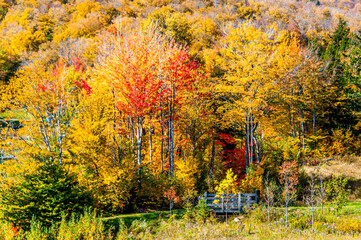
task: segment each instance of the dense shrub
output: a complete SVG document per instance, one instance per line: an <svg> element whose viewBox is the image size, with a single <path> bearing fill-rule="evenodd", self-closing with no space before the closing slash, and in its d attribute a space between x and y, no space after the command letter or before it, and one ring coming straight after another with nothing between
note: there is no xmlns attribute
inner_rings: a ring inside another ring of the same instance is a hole
<svg viewBox="0 0 361 240"><path fill-rule="evenodd" d="M79 186L75 175L68 173L61 165L42 165L38 170L31 174L25 175L23 179L16 185L12 186L9 190L1 192L2 201L0 207L4 214L4 219L13 223L18 227L28 229L30 225L30 221L33 217L44 226L49 227L54 222L60 222L63 213L66 217L72 213L82 213L84 208L91 207L92 203L90 196L83 188Z"/></svg>

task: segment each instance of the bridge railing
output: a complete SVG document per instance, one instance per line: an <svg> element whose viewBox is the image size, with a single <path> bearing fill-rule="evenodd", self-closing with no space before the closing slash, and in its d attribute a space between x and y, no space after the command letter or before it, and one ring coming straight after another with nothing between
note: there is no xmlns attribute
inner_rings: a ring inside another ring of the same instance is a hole
<svg viewBox="0 0 361 240"><path fill-rule="evenodd" d="M225 194L217 194L204 192L203 196L199 196L199 200L203 197L208 207L217 213L224 213L229 212L227 213L236 212L241 212L243 207L246 207L244 206L250 207L255 204L258 204L260 200L260 191L257 190L255 193L247 193Z"/></svg>

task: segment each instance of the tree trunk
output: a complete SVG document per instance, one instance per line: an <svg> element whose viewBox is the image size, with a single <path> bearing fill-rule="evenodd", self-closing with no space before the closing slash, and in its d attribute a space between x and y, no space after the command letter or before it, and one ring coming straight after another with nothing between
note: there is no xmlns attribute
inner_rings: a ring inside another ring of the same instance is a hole
<svg viewBox="0 0 361 240"><path fill-rule="evenodd" d="M292 134L293 138L296 138L295 121L294 111L293 113L292 111L292 120L293 130Z"/></svg>
<svg viewBox="0 0 361 240"><path fill-rule="evenodd" d="M116 129L115 122L115 118L114 120L113 127L113 131L112 136L113 134L112 141L113 139L112 146L112 150L113 160L112 158L113 162L114 167L116 163L116 155L115 144L116 140L115 135L115 127Z"/></svg>
<svg viewBox="0 0 361 240"><path fill-rule="evenodd" d="M316 231L315 230L315 210L313 208L313 204L312 207L312 232Z"/></svg>
<svg viewBox="0 0 361 240"><path fill-rule="evenodd" d="M294 112L293 108L294 110L293 97L291 101L292 117L292 126L293 131L292 133L294 139L296 137L295 128L295 121ZM293 89L292 91L292 97L293 95Z"/></svg>
<svg viewBox="0 0 361 240"><path fill-rule="evenodd" d="M293 128L292 121L291 112L291 108L289 105L288 111L289 110L288 114L289 112L289 117L290 131L294 138L293 131L294 133Z"/></svg>
<svg viewBox="0 0 361 240"><path fill-rule="evenodd" d="M288 204L286 204L286 219L285 224L287 227L288 223Z"/></svg>
<svg viewBox="0 0 361 240"><path fill-rule="evenodd" d="M171 123L171 115L170 118L168 121L168 154L169 170L169 178L173 177L172 176L172 166L171 149L171 140L172 142L171 137L172 139L171 130L172 127L171 126L172 121ZM171 106L169 103L169 116L171 113Z"/></svg>
<svg viewBox="0 0 361 240"><path fill-rule="evenodd" d="M117 144L118 146L118 164L121 165L122 163L122 150L123 152L121 145L122 137L120 133L119 134L119 143L121 144Z"/></svg>
<svg viewBox="0 0 361 240"><path fill-rule="evenodd" d="M137 155L138 165L138 173L140 173L141 169L141 156L142 140L142 136L141 138L137 140L138 148L137 153L138 157Z"/></svg>
<svg viewBox="0 0 361 240"><path fill-rule="evenodd" d="M255 136L254 135L254 139L253 140L255 144L256 148L256 154L257 166L260 162L260 157L259 144Z"/></svg>
<svg viewBox="0 0 361 240"><path fill-rule="evenodd" d="M150 128L149 126L149 161L151 165L152 163L152 131L153 131L151 126Z"/></svg>
<svg viewBox="0 0 361 240"><path fill-rule="evenodd" d="M163 117L163 111L161 111L161 151L160 156L161 154L160 158L161 156L161 173L163 173L164 169L163 170L164 158L163 160L164 152L164 132Z"/></svg>
<svg viewBox="0 0 361 240"><path fill-rule="evenodd" d="M116 140L115 135L116 123L115 118L116 120L116 107L113 103L113 134L112 132L113 136L112 150L113 158L113 163L115 166L116 162L116 155L115 144ZM115 103L116 99L115 92L113 88L112 90L113 96L114 100L113 98L114 103Z"/></svg>
<svg viewBox="0 0 361 240"><path fill-rule="evenodd" d="M246 169L248 169L249 165L249 158L248 143L248 119L246 114L245 121L245 148L246 164Z"/></svg>
<svg viewBox="0 0 361 240"><path fill-rule="evenodd" d="M316 135L315 126L316 128L316 114L315 105L313 102L313 120L312 124L313 134L314 138ZM316 144L317 146L316 140L314 140L314 149L316 149Z"/></svg>
<svg viewBox="0 0 361 240"><path fill-rule="evenodd" d="M142 143L143 133L143 119L141 117L137 117L137 130L136 135L138 148L137 151L137 157L138 171L139 175L141 171L141 163L142 165L141 156Z"/></svg>
<svg viewBox="0 0 361 240"><path fill-rule="evenodd" d="M212 177L212 175L214 167L215 151L215 138L213 138L212 145L212 150L210 162L209 178L210 180Z"/></svg>
<svg viewBox="0 0 361 240"><path fill-rule="evenodd" d="M331 114L329 111L328 116L328 132L329 136L332 136L332 128L331 123L332 119ZM330 111L332 110L328 110Z"/></svg>
<svg viewBox="0 0 361 240"><path fill-rule="evenodd" d="M300 111L301 119L301 123L302 139L302 148L304 152L305 150L305 136L304 121L304 117L303 110L302 106Z"/></svg>
<svg viewBox="0 0 361 240"><path fill-rule="evenodd" d="M184 144L183 159L184 163L186 163L186 158L187 150L187 146L186 141L188 134L187 130L188 126L186 126L185 131L185 139L184 140L185 144Z"/></svg>
<svg viewBox="0 0 361 240"><path fill-rule="evenodd" d="M172 129L171 148L171 152L172 168L172 175L173 177L174 169L174 133L175 117L175 87L173 83L173 89L172 106Z"/></svg>
<svg viewBox="0 0 361 240"><path fill-rule="evenodd" d="M285 197L285 205L286 215L286 219L285 224L287 228L288 222L288 206L290 199L289 193L289 189L288 176L285 176L285 180L284 178L285 184L285 190L286 188Z"/></svg>
<svg viewBox="0 0 361 240"><path fill-rule="evenodd" d="M253 140L254 136L253 119L253 115L251 110L250 117L250 127L249 125L250 131L250 137L249 135L250 141L250 160L251 165L253 164L254 160L254 151Z"/></svg>
<svg viewBox="0 0 361 240"><path fill-rule="evenodd" d="M129 120L131 124L131 135L132 151L132 157L134 162L135 160L134 161L135 157L135 143L134 145L135 140L134 142L135 137L134 134L135 136L134 131L135 133L133 120L131 117Z"/></svg>

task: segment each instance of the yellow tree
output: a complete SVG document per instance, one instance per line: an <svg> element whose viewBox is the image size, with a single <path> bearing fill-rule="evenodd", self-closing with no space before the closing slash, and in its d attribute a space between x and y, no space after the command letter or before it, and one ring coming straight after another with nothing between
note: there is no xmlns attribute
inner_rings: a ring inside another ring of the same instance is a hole
<svg viewBox="0 0 361 240"><path fill-rule="evenodd" d="M228 208L233 204L232 195L233 194L237 193L237 176L233 173L232 169L228 169L226 173L226 177L220 182L218 186L216 186L216 193L217 191L216 197L221 199L222 201L222 206L225 205L226 209L226 222L228 217L227 212L228 214ZM215 199L215 203L219 203L219 199L217 199L216 201Z"/></svg>
<svg viewBox="0 0 361 240"><path fill-rule="evenodd" d="M316 55L310 50L300 45L296 39L290 41L282 41L279 48L279 52L276 64L280 71L278 85L278 97L273 103L277 111L273 111L272 115L275 115L278 123L283 122L280 126L274 126L282 132L287 128L290 135L295 139L297 131L299 136L303 151L305 151L306 145L305 141L307 129L307 122L311 122L312 126L312 133L314 140L316 137L316 111L317 105L320 105L325 93L320 94L328 85L325 79L325 74L322 73L322 66ZM295 124L299 122L299 127ZM312 113L307 115L307 113Z"/></svg>
<svg viewBox="0 0 361 240"><path fill-rule="evenodd" d="M234 122L234 125L242 125L245 133L246 166L248 167L253 161L255 156L258 163L260 162L260 153L258 140L256 134L257 129L259 126L259 118L268 105L276 84L274 80L275 73L274 62L277 56L276 47L275 33L270 34L263 31L252 26L248 23L244 23L237 28L231 29L228 35L224 38L222 47L220 49L221 58L220 61L220 68L224 71L224 75L220 79L216 90L224 104L224 107L228 109L226 116L230 117L229 121ZM275 27L270 27L270 32L276 32Z"/></svg>
<svg viewBox="0 0 361 240"><path fill-rule="evenodd" d="M219 97L227 110L226 115L235 126L241 125L245 134L246 168L256 159L258 164L261 159L259 134L260 126L271 127L277 136L277 131L284 132L286 128L291 130L291 134L295 137L296 129L298 130L301 144L305 151L305 141L307 117L311 115L314 135L316 118L315 108L319 91L325 86L320 69L320 63L311 51L301 46L297 38L292 37L286 38L283 32L277 30L276 26L269 26L267 31L255 28L246 22L237 28L231 30L224 40L220 52L221 57L219 61L220 68L224 71L216 90ZM295 122L298 122L300 127L296 127Z"/></svg>
<svg viewBox="0 0 361 240"><path fill-rule="evenodd" d="M67 67L63 63L59 63L57 67L52 71L46 71L35 63L33 67L26 68L6 87L9 94L9 100L12 104L10 114L21 111L23 114L19 120L21 127L13 132L12 139L8 139L12 142L13 153L16 158L31 158L39 162L45 162L53 164L61 164L69 158L69 136L72 130L72 124L76 116L80 109L79 100L82 96L90 94L91 90L86 81L82 79L82 68L77 63L73 66Z"/></svg>
<svg viewBox="0 0 361 240"><path fill-rule="evenodd" d="M1 182L4 187L10 186L25 175L34 171L41 165L70 165L72 144L70 137L74 128L75 118L82 108L78 100L89 95L91 91L85 80L82 79L83 71L81 66L77 63L71 66L66 66L61 63L52 71L48 71L35 63L21 71L16 78L12 79L8 86L3 86L6 93L2 94L3 101L8 104L6 108L7 119L3 120L7 127L6 131L2 130L3 134L1 140L3 155L6 156L4 163L0 166L2 174Z"/></svg>
<svg viewBox="0 0 361 240"><path fill-rule="evenodd" d="M81 99L80 103L82 107L74 122L74 130L70 137L72 143L71 156L82 185L92 192L97 207L101 209L110 209L114 211L119 211L124 207L130 196L130 190L134 185L134 181L136 177L136 168L133 163L133 160L127 150L130 145L128 140L121 129L125 127L119 112L116 108L112 92L110 86L106 85L102 79L94 78L90 69L86 74L93 78L88 81L91 88L91 94Z"/></svg>

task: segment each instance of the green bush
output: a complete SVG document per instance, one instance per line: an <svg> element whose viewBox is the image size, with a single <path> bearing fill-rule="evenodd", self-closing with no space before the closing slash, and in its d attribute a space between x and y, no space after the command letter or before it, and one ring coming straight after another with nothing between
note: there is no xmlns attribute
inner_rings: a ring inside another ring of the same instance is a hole
<svg viewBox="0 0 361 240"><path fill-rule="evenodd" d="M195 217L197 221L197 222L201 222L205 223L206 221L210 216L210 209L208 207L204 198L201 198L199 202L195 209Z"/></svg>
<svg viewBox="0 0 361 240"><path fill-rule="evenodd" d="M9 190L1 192L1 200L0 208L3 212L3 218L20 228L29 229L30 225L30 221L34 216L37 221L45 227L49 227L54 223L60 222L63 215L67 216L78 213L83 213L85 208L91 207L92 203L90 195L78 183L75 175L68 173L61 165L44 165L31 174L25 175L23 179L16 185L12 186Z"/></svg>

